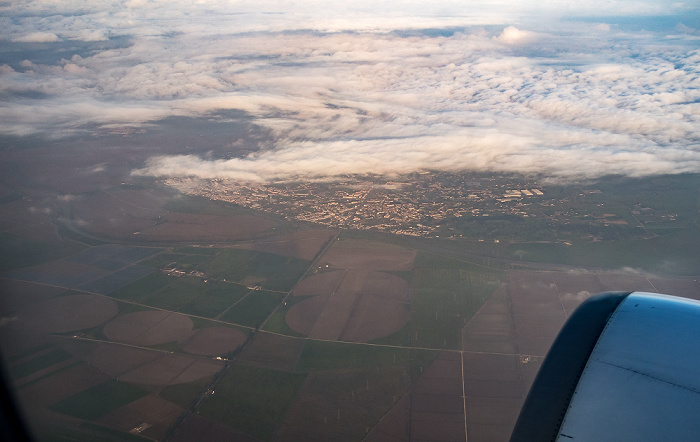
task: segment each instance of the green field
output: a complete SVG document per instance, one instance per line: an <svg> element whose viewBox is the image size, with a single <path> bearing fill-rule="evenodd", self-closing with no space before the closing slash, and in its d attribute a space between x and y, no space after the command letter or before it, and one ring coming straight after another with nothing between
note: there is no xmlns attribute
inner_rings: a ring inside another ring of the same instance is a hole
<svg viewBox="0 0 700 442"><path fill-rule="evenodd" d="M251 291L249 295L223 314L220 319L232 323L253 327L257 327L262 324L265 319L281 301L285 295L274 292L269 292L262 290Z"/></svg>
<svg viewBox="0 0 700 442"><path fill-rule="evenodd" d="M208 287L201 278L184 276L179 278L172 278L166 286L146 297L143 301L144 304L170 310L177 310L181 306L194 299L201 293L205 291Z"/></svg>
<svg viewBox="0 0 700 442"><path fill-rule="evenodd" d="M49 243L28 239L9 233L0 233L0 272L31 266L67 257L78 253L84 250L86 246L77 242L71 241L64 241L57 243Z"/></svg>
<svg viewBox="0 0 700 442"><path fill-rule="evenodd" d="M111 294L111 296L121 299L159 308L171 310L176 310L196 298L208 289L209 285L200 278L188 276L176 277L165 275L158 273L154 273L143 278Z"/></svg>
<svg viewBox="0 0 700 442"><path fill-rule="evenodd" d="M191 270L203 262L211 259L212 255L197 254L191 253L177 253L168 252L159 254L155 257L144 262L141 264L159 269L174 263L176 263L175 267L187 271Z"/></svg>
<svg viewBox="0 0 700 442"><path fill-rule="evenodd" d="M308 261L295 258L285 257L268 253L237 249L226 249L212 259L200 265L199 269L209 276L247 284L261 284L264 288L272 290L289 291L303 274L310 264Z"/></svg>
<svg viewBox="0 0 700 442"><path fill-rule="evenodd" d="M287 309L277 309L268 319L264 325L263 329L271 332L278 333L289 336L300 337L304 336L289 327L286 321L286 317Z"/></svg>
<svg viewBox="0 0 700 442"><path fill-rule="evenodd" d="M111 411L128 404L148 394L148 391L135 386L110 379L61 401L50 407L52 411L85 420L95 420Z"/></svg>
<svg viewBox="0 0 700 442"><path fill-rule="evenodd" d="M11 366L10 366L9 371L10 377L14 379L20 379L64 361L72 358L72 355L64 350L59 348L55 348L45 353L37 356L25 362Z"/></svg>
<svg viewBox="0 0 700 442"><path fill-rule="evenodd" d="M47 424L41 423L32 427L32 434L38 441L65 442L74 442L78 441L93 442L112 442L116 441L129 442L146 442L150 440L133 434L122 432L88 422L83 422L79 428L60 427Z"/></svg>
<svg viewBox="0 0 700 442"><path fill-rule="evenodd" d="M282 436L294 440L362 440L366 435L404 394L410 390L411 385L438 355L438 351L383 347L336 342L306 341L296 369L309 372L309 379L300 394L301 405L295 408L295 419ZM305 425L306 421L314 425Z"/></svg>
<svg viewBox="0 0 700 442"><path fill-rule="evenodd" d="M184 408L189 408L196 399L203 393L205 388L211 379L206 377L193 382L170 385L167 386L160 391L159 396Z"/></svg>
<svg viewBox="0 0 700 442"><path fill-rule="evenodd" d="M45 343L28 349L15 354L13 356L6 358L6 362L11 363L40 352L49 348L53 347L54 344L50 343Z"/></svg>
<svg viewBox="0 0 700 442"><path fill-rule="evenodd" d="M369 346L338 342L310 341L305 342L304 348L298 362L297 369L303 371L351 369L390 365L406 365L410 359L410 349Z"/></svg>
<svg viewBox="0 0 700 442"><path fill-rule="evenodd" d="M438 257L419 250L413 280L412 321L411 339L413 346L433 348L444 348L457 349L461 348L461 330L501 282L503 278L503 272L483 267L446 257ZM432 266L420 267L432 263Z"/></svg>
<svg viewBox="0 0 700 442"><path fill-rule="evenodd" d="M315 372L309 374L309 380L300 394L300 405L295 407L294 420L287 425L280 439L295 440L361 441L368 433L403 395L408 392L410 386L406 375L405 367L392 365L373 368Z"/></svg>
<svg viewBox="0 0 700 442"><path fill-rule="evenodd" d="M286 321L286 316L289 310L293 305L306 299L305 297L293 296L288 296L284 305L280 305L277 309L268 319L265 323L262 328L267 331L286 335L299 337L304 336L289 327Z"/></svg>
<svg viewBox="0 0 700 442"><path fill-rule="evenodd" d="M132 283L112 293L110 296L129 301L137 302L141 302L153 293L165 287L170 281L171 277L169 277L160 273L151 273L151 274Z"/></svg>
<svg viewBox="0 0 700 442"><path fill-rule="evenodd" d="M263 284L263 288L269 290L289 292L294 286L301 278L312 262L296 258L287 258L281 269L273 275Z"/></svg>
<svg viewBox="0 0 700 442"><path fill-rule="evenodd" d="M253 365L266 367L278 370L294 370L304 345L304 340L270 333L258 332L254 336L248 343L239 356L239 361Z"/></svg>
<svg viewBox="0 0 700 442"><path fill-rule="evenodd" d="M307 375L303 373L291 373L271 370L237 364L230 367L227 371L215 385L215 393L207 396L198 407L197 412L216 421L249 435L268 441L274 434L281 423L288 408Z"/></svg>
<svg viewBox="0 0 700 442"><path fill-rule="evenodd" d="M234 304L251 291L251 290L241 285L222 282L209 284L213 286L212 287L187 303L181 307L179 311L183 313L212 318L216 317Z"/></svg>

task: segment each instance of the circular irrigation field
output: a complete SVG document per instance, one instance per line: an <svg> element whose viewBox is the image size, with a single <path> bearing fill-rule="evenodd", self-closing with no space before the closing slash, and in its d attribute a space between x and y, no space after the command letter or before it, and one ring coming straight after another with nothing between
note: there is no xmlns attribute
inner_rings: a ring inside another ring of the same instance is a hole
<svg viewBox="0 0 700 442"><path fill-rule="evenodd" d="M17 315L23 327L39 332L48 333L62 333L88 329L100 325L117 315L118 307L115 301L105 297L87 294L76 294L72 295L60 296L26 306L19 311Z"/></svg>
<svg viewBox="0 0 700 442"><path fill-rule="evenodd" d="M191 336L193 324L189 317L174 313L163 311L140 311L119 316L104 326L104 334L111 340L139 346L151 346L175 341L182 342Z"/></svg>

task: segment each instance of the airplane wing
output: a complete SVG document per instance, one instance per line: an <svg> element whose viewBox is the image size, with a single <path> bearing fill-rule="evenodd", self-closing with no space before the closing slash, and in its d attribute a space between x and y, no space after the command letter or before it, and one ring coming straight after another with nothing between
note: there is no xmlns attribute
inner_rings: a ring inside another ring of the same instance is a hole
<svg viewBox="0 0 700 442"><path fill-rule="evenodd" d="M570 317L553 344L533 384L511 436L511 442L530 441L700 441L700 302L672 296L638 292L626 293L605 293L588 299Z"/></svg>

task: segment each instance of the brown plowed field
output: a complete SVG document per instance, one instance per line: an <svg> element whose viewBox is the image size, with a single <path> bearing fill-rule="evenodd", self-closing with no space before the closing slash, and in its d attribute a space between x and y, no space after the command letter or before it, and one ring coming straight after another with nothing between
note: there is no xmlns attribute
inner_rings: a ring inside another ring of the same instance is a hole
<svg viewBox="0 0 700 442"><path fill-rule="evenodd" d="M462 396L462 371L460 358L458 353L443 352L438 357L423 373L416 382L411 397L411 441L418 441L423 440L450 441L465 440L464 413L464 402Z"/></svg>
<svg viewBox="0 0 700 442"><path fill-rule="evenodd" d="M26 305L45 300L55 296L65 291L63 288L43 285L29 282L4 279L0 279L0 293L2 293L2 302L0 302L0 314L6 314L21 308Z"/></svg>
<svg viewBox="0 0 700 442"><path fill-rule="evenodd" d="M113 300L100 296L84 294L76 294L74 295L60 296L23 307L17 314L19 318L18 325L27 330L45 333L60 333L87 329L99 325L117 315L118 311L117 305Z"/></svg>
<svg viewBox="0 0 700 442"><path fill-rule="evenodd" d="M0 334L0 348L4 357L9 358L41 346L54 343L58 340L55 336L43 333L35 332L22 327L10 316L7 323L2 328Z"/></svg>
<svg viewBox="0 0 700 442"><path fill-rule="evenodd" d="M192 382L203 378L212 376L222 369L223 365L223 362L214 360L200 358L196 360L174 379L170 384L179 384Z"/></svg>
<svg viewBox="0 0 700 442"><path fill-rule="evenodd" d="M459 422L443 421L439 422L433 421L423 421L412 418L411 427L411 440L417 442L427 441L437 442L465 441L464 430L464 426L463 422Z"/></svg>
<svg viewBox="0 0 700 442"><path fill-rule="evenodd" d="M405 302L410 302L411 292L410 284L405 280L399 277L388 277L386 272L365 271L360 274L363 280L362 293L368 295L378 298L383 298Z"/></svg>
<svg viewBox="0 0 700 442"><path fill-rule="evenodd" d="M396 442L409 440L409 426L411 410L411 401L410 394L406 394L396 404L382 419L363 441L366 442Z"/></svg>
<svg viewBox="0 0 700 442"><path fill-rule="evenodd" d="M360 295L357 291L340 291L330 296L327 301L322 312L318 317L308 337L316 339L321 339L336 340L340 338L344 331L347 323L352 315L357 300Z"/></svg>
<svg viewBox="0 0 700 442"><path fill-rule="evenodd" d="M657 291L661 293L693 299L700 300L700 285L697 281L689 279L674 279L654 278L650 277L649 280Z"/></svg>
<svg viewBox="0 0 700 442"><path fill-rule="evenodd" d="M163 354L159 358L137 367L120 376L118 380L132 383L165 386L169 384L173 381L192 364L197 360L193 357L179 354Z"/></svg>
<svg viewBox="0 0 700 442"><path fill-rule="evenodd" d="M273 222L265 218L248 215L233 215L229 216L201 215L182 213L168 213L158 225L144 229L138 236L140 240L155 241L227 241L247 239L252 238L274 226Z"/></svg>
<svg viewBox="0 0 700 442"><path fill-rule="evenodd" d="M655 292L654 288L647 279L646 275L631 275L615 273L598 273L597 275L605 291L630 291Z"/></svg>
<svg viewBox="0 0 700 442"><path fill-rule="evenodd" d="M288 325L297 332L317 339L342 340L358 342L364 342L388 335L401 329L410 319L410 314L404 302L410 299L410 285L403 279L392 274L365 270L345 270L318 274L301 281L294 293L322 293L321 295L305 300L291 307L286 317Z"/></svg>
<svg viewBox="0 0 700 442"><path fill-rule="evenodd" d="M548 272L510 272L508 278L510 297L513 314L514 328L520 353L541 356L545 355L557 334L565 322L566 316L553 279L553 274Z"/></svg>
<svg viewBox="0 0 700 442"><path fill-rule="evenodd" d="M483 352L516 353L516 348L512 317L507 296L507 286L503 284L498 287L481 308L465 326L462 332L462 348L467 351Z"/></svg>
<svg viewBox="0 0 700 442"><path fill-rule="evenodd" d="M20 401L27 406L36 407L48 407L62 400L72 396L88 388L106 381L108 377L95 368L85 364L80 364L30 385L23 387L19 396Z"/></svg>
<svg viewBox="0 0 700 442"><path fill-rule="evenodd" d="M317 319L323 310L325 304L328 297L327 295L326 295L312 297L292 306L286 314L286 321L290 328L303 335L308 336L311 332Z"/></svg>
<svg viewBox="0 0 700 442"><path fill-rule="evenodd" d="M455 392L461 392L462 388L462 382L461 378L452 377L448 378L442 378L439 377L435 378L431 378L429 383L425 382L419 383L413 388L413 393L418 394L447 395L454 395Z"/></svg>
<svg viewBox="0 0 700 442"><path fill-rule="evenodd" d="M200 330L180 346L181 349L189 353L198 355L213 356L222 355L235 350L244 344L247 339L247 335L240 331L229 327L212 327Z"/></svg>
<svg viewBox="0 0 700 442"><path fill-rule="evenodd" d="M165 355L132 370L119 377L120 381L142 384L163 386L191 382L214 374L223 366L222 362L211 360L205 360L183 355L173 354L165 354Z"/></svg>
<svg viewBox="0 0 700 442"><path fill-rule="evenodd" d="M336 230L320 229L304 230L291 233L258 240L249 244L240 245L240 248L299 258L311 261L321 249L326 242L334 236L337 232Z"/></svg>
<svg viewBox="0 0 700 442"><path fill-rule="evenodd" d="M541 356L521 356L521 362L520 367L521 373L523 380L523 391L528 392L530 389L545 357ZM526 360L522 360L526 358Z"/></svg>
<svg viewBox="0 0 700 442"><path fill-rule="evenodd" d="M328 265L333 268L352 269L361 269L381 271L407 271L412 269L416 251L389 244L362 240L343 240L334 242L327 252L319 259L319 265L323 266Z"/></svg>
<svg viewBox="0 0 700 442"><path fill-rule="evenodd" d="M348 320L341 336L342 340L357 342L365 342L370 341L379 337L387 336L401 329L410 320L410 313L405 305L394 300L374 297L363 294L360 298Z"/></svg>
<svg viewBox="0 0 700 442"><path fill-rule="evenodd" d="M522 398L525 394L521 386L519 365L520 361L518 355L482 354L466 353L464 357L464 378L465 396L470 397L489 397L512 398Z"/></svg>
<svg viewBox="0 0 700 442"><path fill-rule="evenodd" d="M470 441L497 441L508 442L523 403L523 399L495 398L468 398L467 407L467 427L468 437Z"/></svg>
<svg viewBox="0 0 700 442"><path fill-rule="evenodd" d="M169 440L176 442L189 442L193 441L204 442L218 442L222 441L243 442L259 442L259 440L239 433L232 429L223 425L205 418L197 414L190 413L182 422Z"/></svg>
<svg viewBox="0 0 700 442"><path fill-rule="evenodd" d="M163 438L169 428L178 418L184 410L180 407L159 397L159 396L151 394L137 400L127 405L117 409L100 418L97 422L104 425L127 433L131 430L145 423L151 426L138 434L152 439L159 440Z"/></svg>
<svg viewBox="0 0 700 442"><path fill-rule="evenodd" d="M496 440L507 441L518 415L527 391L524 386L521 375L521 363L518 355L484 354L465 353L463 357L464 363L464 381L467 428L469 440Z"/></svg>
<svg viewBox="0 0 700 442"><path fill-rule="evenodd" d="M111 340L141 346L157 345L175 341L182 342L192 334L192 322L189 317L174 313L163 311L141 311L120 316L108 323L104 328L104 334Z"/></svg>
<svg viewBox="0 0 700 442"><path fill-rule="evenodd" d="M275 223L265 218L245 214L225 216L196 214L166 211L163 206L168 197L145 191L133 190L107 192L100 192L80 197L72 202L73 218L79 228L100 236L121 239L153 241L228 241L254 238L257 234L271 228Z"/></svg>
<svg viewBox="0 0 700 442"><path fill-rule="evenodd" d="M335 291L344 275L346 273L341 270L335 270L314 274L304 279L297 284L293 292L295 296L326 295Z"/></svg>
<svg viewBox="0 0 700 442"><path fill-rule="evenodd" d="M243 362L262 365L283 370L290 370L294 368L304 345L304 339L292 338L263 332L259 332L254 335L252 340L241 353L238 359Z"/></svg>
<svg viewBox="0 0 700 442"><path fill-rule="evenodd" d="M294 441L345 441L358 440L366 435L371 429L366 425L396 404L393 395L398 391L390 378L404 373L401 369L384 367L378 370L369 367L365 369L344 369L328 371L314 371L310 372L289 409L275 440Z"/></svg>
<svg viewBox="0 0 700 442"><path fill-rule="evenodd" d="M98 344L93 353L87 360L92 365L110 376L117 377L140 366L153 361L161 357L161 353L157 352L114 344Z"/></svg>
<svg viewBox="0 0 700 442"><path fill-rule="evenodd" d="M567 315L570 316L577 307L585 300L591 296L604 291L604 288L595 274L586 272L576 273L570 272L568 273L555 273L553 277L556 284L561 301Z"/></svg>
<svg viewBox="0 0 700 442"><path fill-rule="evenodd" d="M460 410L462 379L454 375L453 359L457 353L443 353L416 381L410 394L402 398L402 406L395 406L370 433L365 441L396 440L409 440L409 433L405 428L410 425L410 440L464 440L464 419L466 414L468 441L508 441L525 398L552 342L566 319L581 302L594 294L615 288L627 291L636 290L657 291L700 299L700 285L692 279L668 279L642 275L608 272L599 275L583 270L575 272L508 271L506 284L500 285L463 330L465 411Z"/></svg>

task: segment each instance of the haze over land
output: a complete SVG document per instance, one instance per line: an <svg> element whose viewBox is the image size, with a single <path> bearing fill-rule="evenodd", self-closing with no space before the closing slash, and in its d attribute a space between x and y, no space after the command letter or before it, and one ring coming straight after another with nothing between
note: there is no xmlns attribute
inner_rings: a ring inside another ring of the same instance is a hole
<svg viewBox="0 0 700 442"><path fill-rule="evenodd" d="M191 133L202 132L203 125L262 133L254 142L221 139L190 143L186 152L166 153L159 151L133 171L136 175L222 177L255 181L329 178L347 174L404 174L422 170L515 172L564 179L596 178L610 173L637 176L700 171L700 67L698 9L690 3L652 2L602 2L528 6L520 2L432 2L428 5L412 2L353 2L352 7L326 2L207 2L194 5L171 2L33 2L2 5L2 45L0 131L6 135L77 139L114 134L133 135L165 128L172 117L187 117Z"/></svg>
<svg viewBox="0 0 700 442"><path fill-rule="evenodd" d="M439 1L70 1L0 1L0 354L36 440L252 441L508 440L527 393L555 336L573 310L592 294L607 291L660 292L700 300L700 14L696 2L608 1L577 2Z"/></svg>

